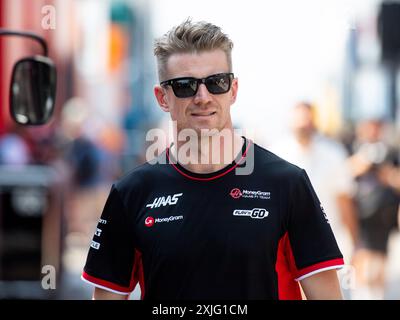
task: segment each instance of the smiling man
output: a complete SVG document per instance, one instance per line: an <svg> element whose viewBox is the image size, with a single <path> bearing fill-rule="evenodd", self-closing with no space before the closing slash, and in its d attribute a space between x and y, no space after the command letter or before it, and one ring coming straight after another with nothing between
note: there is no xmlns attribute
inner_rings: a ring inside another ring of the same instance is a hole
<svg viewBox="0 0 400 320"><path fill-rule="evenodd" d="M342 299L336 272L343 264L343 258L317 196L304 170L289 163L257 145L250 140L235 133L232 124L230 109L235 102L238 90L238 80L232 72L231 51L234 44L219 27L206 22L194 23L188 19L156 41L154 51L157 58L160 84L154 87L155 96L162 110L169 113L179 136L184 132L187 139L177 139L156 159L136 168L113 184L98 226L101 231L94 236L82 277L86 281L96 286L94 299L124 299L140 283L142 299L233 299L237 300L256 299L301 299L300 282L307 299ZM238 172L250 162L252 169L246 175ZM181 152L189 142L189 152Z"/></svg>

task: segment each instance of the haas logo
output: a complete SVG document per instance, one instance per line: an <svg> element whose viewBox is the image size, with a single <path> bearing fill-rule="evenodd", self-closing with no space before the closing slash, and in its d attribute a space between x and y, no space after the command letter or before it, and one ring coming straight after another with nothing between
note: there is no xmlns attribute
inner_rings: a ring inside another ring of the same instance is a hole
<svg viewBox="0 0 400 320"><path fill-rule="evenodd" d="M146 207L154 208L158 208L161 206L171 205L175 205L178 201L178 198L184 194L182 193L177 193L179 194L169 195L166 197L162 196L162 197L155 198L153 202L149 204L146 205Z"/></svg>
<svg viewBox="0 0 400 320"><path fill-rule="evenodd" d="M154 218L150 216L146 218L145 221L145 225L146 227L150 227L154 225Z"/></svg>
<svg viewBox="0 0 400 320"><path fill-rule="evenodd" d="M240 189L236 188L235 188L231 190L230 194L232 198L237 199L241 197L242 195L242 193Z"/></svg>

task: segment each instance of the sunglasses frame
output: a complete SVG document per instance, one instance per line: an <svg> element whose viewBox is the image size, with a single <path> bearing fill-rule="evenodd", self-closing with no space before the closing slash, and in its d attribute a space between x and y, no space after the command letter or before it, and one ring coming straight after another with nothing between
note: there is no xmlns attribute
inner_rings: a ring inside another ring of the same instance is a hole
<svg viewBox="0 0 400 320"><path fill-rule="evenodd" d="M197 94L200 84L204 84L210 94L222 94L226 93L230 90L232 85L232 81L234 78L234 73L230 72L226 72L228 73L219 73L208 76L204 78L187 77L183 77L175 78L167 80L160 82L160 86L164 87L168 85L171 86L174 93L176 97L181 98L186 98L195 96ZM229 86L227 90L223 92L215 93L210 92L210 91L206 84L207 79L208 79L216 76L228 76L229 78ZM192 80L196 81L197 86L196 89L192 95L188 96L181 96L177 95L174 86L173 87L174 82L178 81L181 80Z"/></svg>

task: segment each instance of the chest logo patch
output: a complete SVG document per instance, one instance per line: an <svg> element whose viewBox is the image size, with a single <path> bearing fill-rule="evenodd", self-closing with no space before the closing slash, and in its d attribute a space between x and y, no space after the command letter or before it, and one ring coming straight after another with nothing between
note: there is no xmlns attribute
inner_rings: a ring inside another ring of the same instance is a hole
<svg viewBox="0 0 400 320"><path fill-rule="evenodd" d="M271 193L269 192L257 190L250 190L235 188L234 188L229 192L230 196L234 199L244 198L255 199L260 199L267 200L271 198Z"/></svg>
<svg viewBox="0 0 400 320"><path fill-rule="evenodd" d="M173 222L181 220L183 220L184 217L181 215L177 216L173 216L162 218L154 218L150 216L147 217L144 222L146 227L151 227L156 223L166 223Z"/></svg>
<svg viewBox="0 0 400 320"><path fill-rule="evenodd" d="M148 227L152 227L154 224L154 218L150 216L146 218L145 221L145 226Z"/></svg>
<svg viewBox="0 0 400 320"><path fill-rule="evenodd" d="M235 188L231 190L230 195L232 198L237 199L241 197L242 195L242 193L240 189L236 188Z"/></svg>
<svg viewBox="0 0 400 320"><path fill-rule="evenodd" d="M146 207L154 208L158 208L161 206L174 205L178 202L179 198L179 197L183 195L183 193L179 193L177 194L176 194L165 196L158 197L154 199L152 203L147 204Z"/></svg>
<svg viewBox="0 0 400 320"><path fill-rule="evenodd" d="M254 208L250 210L240 209L235 209L233 212L233 216L240 216L249 217L255 219L262 219L266 218L269 214L269 213L266 209L260 208Z"/></svg>

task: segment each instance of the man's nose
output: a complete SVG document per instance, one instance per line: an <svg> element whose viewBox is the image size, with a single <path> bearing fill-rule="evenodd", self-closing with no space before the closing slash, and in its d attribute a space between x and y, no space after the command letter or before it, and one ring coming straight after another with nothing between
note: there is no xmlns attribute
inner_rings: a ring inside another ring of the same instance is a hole
<svg viewBox="0 0 400 320"><path fill-rule="evenodd" d="M204 83L200 84L197 92L195 96L194 102L197 103L201 103L203 104L208 102L211 101L211 95L205 85Z"/></svg>

